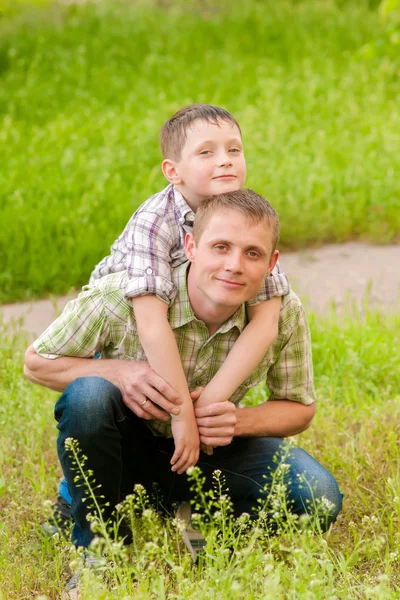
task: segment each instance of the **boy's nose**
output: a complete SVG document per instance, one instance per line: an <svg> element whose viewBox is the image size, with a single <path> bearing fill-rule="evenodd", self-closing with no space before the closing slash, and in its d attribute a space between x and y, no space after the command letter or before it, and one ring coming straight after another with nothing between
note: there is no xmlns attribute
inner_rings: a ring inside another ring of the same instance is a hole
<svg viewBox="0 0 400 600"><path fill-rule="evenodd" d="M219 153L217 157L217 161L220 167L221 166L230 166L232 163L231 156L228 152L222 151L224 152Z"/></svg>

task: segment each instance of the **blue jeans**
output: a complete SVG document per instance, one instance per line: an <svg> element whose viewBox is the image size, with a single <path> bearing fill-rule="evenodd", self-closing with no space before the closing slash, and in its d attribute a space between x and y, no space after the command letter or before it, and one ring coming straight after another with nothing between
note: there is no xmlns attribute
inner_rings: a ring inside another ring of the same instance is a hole
<svg viewBox="0 0 400 600"><path fill-rule="evenodd" d="M154 436L143 421L131 412L123 402L120 390L108 381L97 377L84 377L71 383L56 403L55 412L59 432L57 444L59 458L72 500L71 511L74 521L72 540L77 546L88 546L93 536L86 518L88 508L82 500L86 490L74 481L76 474L70 452L65 449L65 440L70 437L78 440L81 451L88 459L84 469L93 471L97 486L101 485L99 494L104 497L101 502L110 504L105 509L105 518L109 518L115 506L128 494L132 493L134 485L140 483L149 490L155 481L168 502L189 500L193 496L186 474L178 475L172 472L170 462L174 449L173 439ZM321 526L325 531L336 518L342 506L342 496L332 475L300 447L291 447L289 457L286 453L284 440L280 438L235 438L229 446L215 448L212 456L201 453L198 464L206 481L206 488L212 487L213 473L218 468L225 478L236 516L246 512L255 518L257 501L266 497L266 483L270 483L279 463L279 456L284 456L284 462L288 465L285 477L288 503L292 512L300 515L313 512L313 508L322 497L329 501L329 510L321 521Z"/></svg>

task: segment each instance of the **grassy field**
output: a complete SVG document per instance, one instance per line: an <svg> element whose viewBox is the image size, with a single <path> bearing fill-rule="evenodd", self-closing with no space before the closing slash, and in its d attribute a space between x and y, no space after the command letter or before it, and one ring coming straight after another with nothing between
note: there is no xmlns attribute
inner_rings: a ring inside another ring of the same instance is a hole
<svg viewBox="0 0 400 600"><path fill-rule="evenodd" d="M382 243L398 240L400 228L399 191L399 167L400 117L398 107L399 86L397 46L388 44L388 26L379 19L376 2L325 1L236 2L201 0L155 2L92 2L76 5L4 0L0 4L0 202L2 225L0 236L0 302L64 292L87 281L92 268L106 253L134 210L145 198L165 186L159 167L158 133L162 124L177 108L194 101L221 104L237 117L242 126L248 163L248 185L268 197L279 211L282 223L282 245L296 247L330 241L364 239Z"/></svg>
<svg viewBox="0 0 400 600"><path fill-rule="evenodd" d="M398 442L400 409L400 356L392 351L400 344L400 320L399 316L383 317L378 313L368 313L363 319L349 315L339 325L334 314L323 320L311 316L319 410L312 428L300 436L299 443L333 472L345 496L343 512L333 531L324 536L288 531L276 538L262 539L257 532L234 542L236 550L232 555L221 550L221 545L232 543L229 523L221 543L215 541L215 528L210 529L206 560L200 568L194 568L177 540L176 528L172 521L162 526L153 513L146 512L136 526L141 528L137 543L125 553L117 546L109 546L116 562L108 571L108 586L87 574L82 599L125 599L131 597L144 600L169 598L206 600L211 596L223 600L259 599L292 600L398 599L400 592L400 455ZM1 426L0 447L0 600L46 597L54 600L68 577L68 564L74 557L69 544L62 539L52 542L41 539L38 525L48 511L48 500L53 498L60 472L55 451L55 425L51 416L56 394L30 384L21 376L22 354L17 350L19 338L4 327L1 332L4 342L0 351L0 422ZM261 389L247 398L248 404L258 402L264 393ZM171 531L170 541L165 536L165 530Z"/></svg>
<svg viewBox="0 0 400 600"><path fill-rule="evenodd" d="M232 112L242 125L248 164L248 185L268 197L280 212L283 246L295 248L330 241L361 239L378 243L399 242L399 55L393 25L378 18L377 2L272 0L229 3L225 0L158 0L99 2L70 5L44 0L0 0L0 302L64 292L85 282L137 205L164 185L159 167L158 132L164 120L183 104L199 101L220 104ZM174 520L162 524L149 509L135 522L137 543L126 550L110 543L107 549L114 561L106 570L107 583L85 573L81 600L172 599L215 600L397 600L400 596L400 392L400 316L367 311L362 315L310 317L319 408L312 427L296 441L334 473L345 496L343 511L333 530L324 536L288 529L275 538L266 539L258 528L233 540L232 524L226 516L223 536L217 542L215 522L207 531L206 559L195 569L179 542ZM53 416L56 393L31 385L22 375L23 334L0 324L0 600L57 599L69 575L69 563L77 558L66 539L44 540L38 524L48 515L60 474L55 447L56 431ZM258 388L245 399L250 405L265 398L265 391ZM217 496L223 519L226 514L224 499ZM223 550L233 544L233 554Z"/></svg>

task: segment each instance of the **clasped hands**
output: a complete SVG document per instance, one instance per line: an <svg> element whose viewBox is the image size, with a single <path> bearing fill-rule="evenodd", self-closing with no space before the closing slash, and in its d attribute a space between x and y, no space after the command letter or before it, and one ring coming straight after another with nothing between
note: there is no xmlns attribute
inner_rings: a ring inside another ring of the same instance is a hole
<svg viewBox="0 0 400 600"><path fill-rule="evenodd" d="M158 419L167 422L171 417L179 415L181 400L171 386L155 373L147 363L130 363L129 374L122 368L117 386L121 389L124 402L137 416L145 420ZM196 402L199 398L204 388L199 387L190 394L194 403L194 411L200 442L202 447L207 447L209 454L213 447L230 445L234 435L237 419L235 405L229 401L211 403L204 406L196 406ZM172 468L179 473L187 470L179 468Z"/></svg>

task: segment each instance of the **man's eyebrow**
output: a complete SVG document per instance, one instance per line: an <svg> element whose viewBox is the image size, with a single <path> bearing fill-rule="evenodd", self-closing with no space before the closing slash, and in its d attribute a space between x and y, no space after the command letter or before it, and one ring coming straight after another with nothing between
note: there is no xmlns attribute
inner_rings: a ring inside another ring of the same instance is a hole
<svg viewBox="0 0 400 600"><path fill-rule="evenodd" d="M216 238L209 241L209 243L210 245L215 244L220 244L231 245L232 243L232 241L227 240L220 238Z"/></svg>
<svg viewBox="0 0 400 600"><path fill-rule="evenodd" d="M263 256L267 255L267 251L263 247L256 245L252 244L247 246L244 249L245 252L252 250L259 252ZM220 238L216 238L209 241L209 244L212 245L218 244L222 244L230 246L234 242Z"/></svg>

